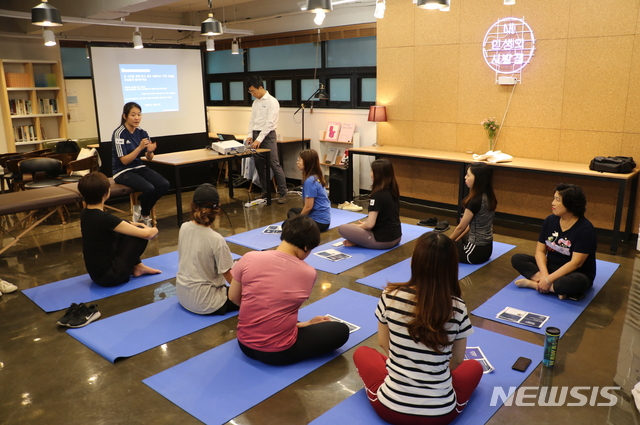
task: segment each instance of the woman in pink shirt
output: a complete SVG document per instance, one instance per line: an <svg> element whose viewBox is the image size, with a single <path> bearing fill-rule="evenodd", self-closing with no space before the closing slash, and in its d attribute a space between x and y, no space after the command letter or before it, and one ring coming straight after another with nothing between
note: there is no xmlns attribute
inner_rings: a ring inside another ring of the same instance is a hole
<svg viewBox="0 0 640 425"><path fill-rule="evenodd" d="M281 365L292 364L308 358L322 355L341 347L348 340L349 332L348 326L342 323L332 322L325 316L317 316L307 322L298 322L298 310L304 301L308 299L316 279L316 270L303 261L320 242L320 232L315 222L309 216L298 216L286 221L281 236L281 243L275 251L255 251L245 254L231 270L233 278L229 291L229 299L240 306L237 330L237 337L241 350L250 358L272 365Z"/></svg>

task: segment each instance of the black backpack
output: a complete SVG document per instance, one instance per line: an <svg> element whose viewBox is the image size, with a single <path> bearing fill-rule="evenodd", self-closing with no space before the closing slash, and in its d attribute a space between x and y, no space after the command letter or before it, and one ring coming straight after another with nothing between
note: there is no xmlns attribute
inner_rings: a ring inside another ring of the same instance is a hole
<svg viewBox="0 0 640 425"><path fill-rule="evenodd" d="M590 162L589 169L594 171L616 173L626 174L631 172L637 167L632 157L614 156L616 157L607 157L597 156Z"/></svg>
<svg viewBox="0 0 640 425"><path fill-rule="evenodd" d="M71 140L67 140L65 141L61 141L57 142L55 152L56 154L71 153L77 153L81 150L80 149L76 141Z"/></svg>

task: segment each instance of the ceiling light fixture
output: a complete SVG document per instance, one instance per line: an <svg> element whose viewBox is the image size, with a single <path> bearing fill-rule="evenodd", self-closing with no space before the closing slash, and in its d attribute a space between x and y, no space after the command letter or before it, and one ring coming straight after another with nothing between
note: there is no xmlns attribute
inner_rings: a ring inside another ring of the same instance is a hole
<svg viewBox="0 0 640 425"><path fill-rule="evenodd" d="M54 7L49 5L46 0L42 0L42 3L32 8L31 13L31 19L33 25L49 27L47 26L62 26L61 16L59 10Z"/></svg>
<svg viewBox="0 0 640 425"><path fill-rule="evenodd" d="M43 31L44 45L47 46L54 46L57 44L55 39L55 35L51 29L46 29L46 27Z"/></svg>
<svg viewBox="0 0 640 425"><path fill-rule="evenodd" d="M313 21L318 25L322 25L326 16L326 12L330 12L334 9L331 0L307 0L307 11L317 14Z"/></svg>
<svg viewBox="0 0 640 425"><path fill-rule="evenodd" d="M213 37L207 37L206 42L206 51L215 51L215 48L214 41Z"/></svg>
<svg viewBox="0 0 640 425"><path fill-rule="evenodd" d="M141 34L138 27L136 27L136 29L133 34L133 48L136 49L141 49L144 47L143 44Z"/></svg>
<svg viewBox="0 0 640 425"><path fill-rule="evenodd" d="M423 9L438 10L449 6L449 0L417 0L417 7Z"/></svg>
<svg viewBox="0 0 640 425"><path fill-rule="evenodd" d="M386 0L376 0L376 4L374 13L374 17L378 19L383 19L386 8Z"/></svg>
<svg viewBox="0 0 640 425"><path fill-rule="evenodd" d="M212 36L219 35L223 34L223 30L222 25L220 22L213 18L212 1L208 0L209 13L207 19L201 23L201 35L206 36Z"/></svg>
<svg viewBox="0 0 640 425"><path fill-rule="evenodd" d="M516 0L504 0L504 5L514 5L516 4Z"/></svg>
<svg viewBox="0 0 640 425"><path fill-rule="evenodd" d="M239 43L236 39L235 36L234 38L231 45L231 54L232 54L236 55L240 53L239 50Z"/></svg>

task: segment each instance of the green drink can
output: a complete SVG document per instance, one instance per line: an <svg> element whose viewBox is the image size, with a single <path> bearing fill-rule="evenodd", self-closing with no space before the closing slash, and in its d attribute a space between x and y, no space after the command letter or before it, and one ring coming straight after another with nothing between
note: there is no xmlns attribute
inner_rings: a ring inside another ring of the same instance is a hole
<svg viewBox="0 0 640 425"><path fill-rule="evenodd" d="M560 335L560 330L555 327L547 327L545 331L544 354L542 362L545 367L553 367L555 363L558 343Z"/></svg>

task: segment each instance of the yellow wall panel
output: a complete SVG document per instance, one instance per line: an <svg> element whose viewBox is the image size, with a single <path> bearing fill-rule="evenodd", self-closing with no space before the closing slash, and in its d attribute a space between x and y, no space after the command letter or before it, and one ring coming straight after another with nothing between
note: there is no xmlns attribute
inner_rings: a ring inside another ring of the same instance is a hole
<svg viewBox="0 0 640 425"><path fill-rule="evenodd" d="M613 1L591 0L571 0L569 34L570 38L611 36L618 35L634 34L636 31L636 26L638 14L638 0L619 0Z"/></svg>
<svg viewBox="0 0 640 425"><path fill-rule="evenodd" d="M414 129L414 147L416 148L433 150L450 151L456 150L456 124L446 123L416 121Z"/></svg>
<svg viewBox="0 0 640 425"><path fill-rule="evenodd" d="M413 136L414 138L414 131L415 123L412 121L399 121L395 122L378 123L378 132L377 141L378 145L413 147L414 143Z"/></svg>
<svg viewBox="0 0 640 425"><path fill-rule="evenodd" d="M559 160L572 162L589 163L594 156L616 156L621 154L622 141L623 137L622 133L603 132L563 130L561 134L560 143L560 156Z"/></svg>
<svg viewBox="0 0 640 425"><path fill-rule="evenodd" d="M597 131L623 131L626 103L629 85L634 36L617 36L592 38L570 39L567 48L567 62L565 78L562 127L568 129L579 129Z"/></svg>
<svg viewBox="0 0 640 425"><path fill-rule="evenodd" d="M414 119L418 121L445 122L453 123L457 122L458 96L458 86L459 82L457 65L459 60L457 52L457 46L417 46L415 50L415 70L413 87L414 91Z"/></svg>
<svg viewBox="0 0 640 425"><path fill-rule="evenodd" d="M539 43L533 60L524 71L522 75L522 84L516 85L507 116L507 125L514 123L521 127L560 128L562 119L563 92L565 77L567 40L546 40ZM510 97L514 86L495 86L494 90L507 92Z"/></svg>
<svg viewBox="0 0 640 425"><path fill-rule="evenodd" d="M635 35L634 48L629 77L629 85L624 126L624 131L627 132L640 133L640 35Z"/></svg>
<svg viewBox="0 0 640 425"><path fill-rule="evenodd" d="M377 70L378 74L377 79L377 103L380 105L386 105L387 113L387 117L389 121L393 120L412 121L414 117L413 101L407 101L408 98L412 100L416 89L414 86L414 47L405 47L403 48L386 48L377 50Z"/></svg>
<svg viewBox="0 0 640 425"><path fill-rule="evenodd" d="M415 42L416 46L425 45L458 44L460 39L460 29L461 1L453 1L449 12L422 10L413 5L415 9Z"/></svg>
<svg viewBox="0 0 640 425"><path fill-rule="evenodd" d="M496 148L515 157L523 158L540 159L555 161L566 161L560 158L560 129L513 127L506 126L501 133Z"/></svg>
<svg viewBox="0 0 640 425"><path fill-rule="evenodd" d="M379 48L410 46L415 45L414 28L415 28L414 17L417 8L410 1L402 0L386 0L386 10L384 18L377 20L377 28L376 41ZM378 65L381 61L378 57Z"/></svg>

